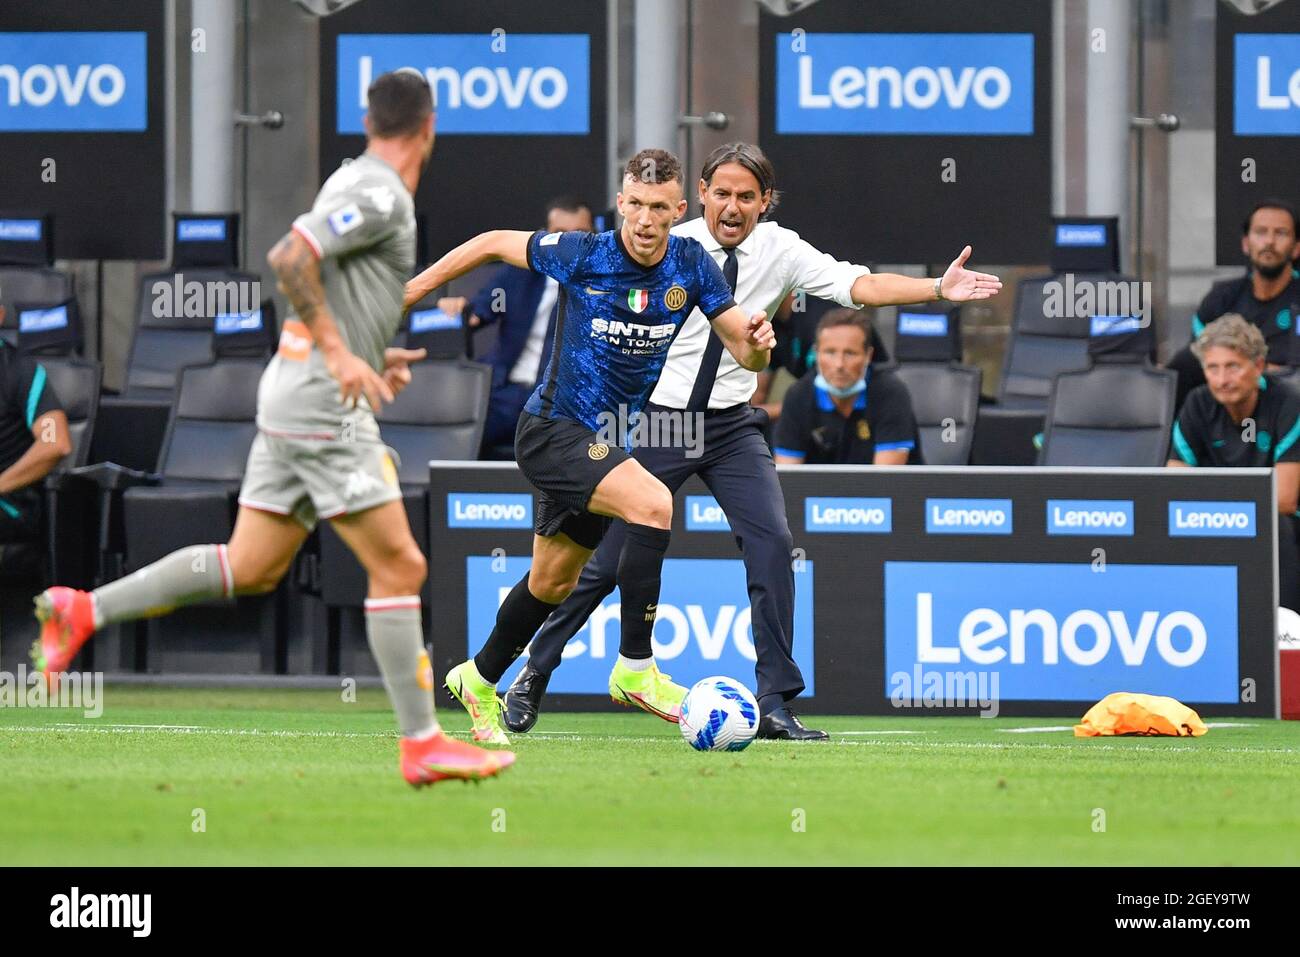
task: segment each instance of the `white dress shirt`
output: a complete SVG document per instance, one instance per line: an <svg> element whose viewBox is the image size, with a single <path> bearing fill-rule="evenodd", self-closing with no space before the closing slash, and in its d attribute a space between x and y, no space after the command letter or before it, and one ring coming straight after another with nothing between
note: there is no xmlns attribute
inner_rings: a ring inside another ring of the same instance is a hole
<svg viewBox="0 0 1300 957"><path fill-rule="evenodd" d="M764 310L770 320L788 294L796 290L849 307L856 306L851 297L852 284L860 276L871 272L867 267L833 259L798 237L797 233L770 221L760 222L737 248L737 287L733 297L748 316ZM664 407L682 409L687 406L708 340L710 323L697 308L690 314L670 347L664 367L650 401ZM743 368L725 348L707 407L718 410L750 401L757 384L757 374ZM727 254L710 232L701 216L673 227L673 234L697 239L721 267Z"/></svg>
<svg viewBox="0 0 1300 957"><path fill-rule="evenodd" d="M558 281L547 276L545 286L540 300L524 347L508 378L510 382L522 384L532 388L536 383L550 317L558 296Z"/></svg>

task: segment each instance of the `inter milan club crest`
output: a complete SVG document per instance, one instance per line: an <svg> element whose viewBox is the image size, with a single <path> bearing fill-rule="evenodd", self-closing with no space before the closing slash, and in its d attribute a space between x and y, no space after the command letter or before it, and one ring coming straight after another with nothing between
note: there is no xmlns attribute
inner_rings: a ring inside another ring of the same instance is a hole
<svg viewBox="0 0 1300 957"><path fill-rule="evenodd" d="M639 314L648 306L649 296L647 289L629 289L627 300L629 308L635 313Z"/></svg>
<svg viewBox="0 0 1300 957"><path fill-rule="evenodd" d="M679 310L685 305L687 298L687 292L682 286L674 284L667 291L664 296L664 303L668 310L673 311Z"/></svg>

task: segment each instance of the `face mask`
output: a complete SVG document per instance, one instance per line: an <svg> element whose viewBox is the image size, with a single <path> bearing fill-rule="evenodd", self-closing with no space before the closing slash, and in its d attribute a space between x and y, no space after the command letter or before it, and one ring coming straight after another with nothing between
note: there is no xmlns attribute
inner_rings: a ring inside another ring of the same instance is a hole
<svg viewBox="0 0 1300 957"><path fill-rule="evenodd" d="M862 378L852 385L846 388L839 388L832 386L820 373L816 376L815 384L818 388L830 393L833 397L841 399L852 397L866 390L866 378Z"/></svg>

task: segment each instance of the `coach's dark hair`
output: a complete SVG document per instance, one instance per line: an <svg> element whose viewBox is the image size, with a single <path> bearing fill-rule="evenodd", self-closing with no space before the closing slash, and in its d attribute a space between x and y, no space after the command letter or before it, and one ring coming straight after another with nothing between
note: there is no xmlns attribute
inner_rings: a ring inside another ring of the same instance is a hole
<svg viewBox="0 0 1300 957"><path fill-rule="evenodd" d="M1243 221L1242 227L1243 235L1248 235L1251 227L1251 222L1255 213L1262 209L1278 209L1287 213L1292 220L1293 228L1293 235L1300 235L1300 219L1294 206L1279 198L1266 198L1256 203L1252 208Z"/></svg>
<svg viewBox="0 0 1300 957"><path fill-rule="evenodd" d="M661 184L675 180L684 185L681 163L674 154L666 150L654 148L640 150L627 163L624 170L624 177L647 183Z"/></svg>
<svg viewBox="0 0 1300 957"><path fill-rule="evenodd" d="M866 310L843 307L830 310L823 315L816 326L814 342L819 341L822 330L830 328L844 326L852 326L860 329L864 336L864 346L868 349L872 348L871 320Z"/></svg>
<svg viewBox="0 0 1300 957"><path fill-rule="evenodd" d="M769 216L779 203L780 193L775 187L775 172L772 164L757 144L736 141L722 145L714 150L707 158L702 169L700 178L706 183L710 183L715 172L720 166L730 163L739 164L754 176L760 186L760 194L771 192L769 204L761 219Z"/></svg>
<svg viewBox="0 0 1300 957"><path fill-rule="evenodd" d="M548 216L554 209L569 213L577 213L583 210L592 211L590 204L578 197L570 194L564 194L550 198L545 207L544 214Z"/></svg>
<svg viewBox="0 0 1300 957"><path fill-rule="evenodd" d="M373 81L367 92L368 112L371 134L382 139L412 135L419 132L434 109L431 89L426 79L417 70L405 68L382 74Z"/></svg>

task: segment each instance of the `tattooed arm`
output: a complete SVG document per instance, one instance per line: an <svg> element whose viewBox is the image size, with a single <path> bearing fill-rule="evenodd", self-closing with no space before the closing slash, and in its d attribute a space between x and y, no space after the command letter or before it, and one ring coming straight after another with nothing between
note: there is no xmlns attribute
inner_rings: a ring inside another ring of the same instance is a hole
<svg viewBox="0 0 1300 957"><path fill-rule="evenodd" d="M312 248L300 234L291 230L268 253L267 261L277 277L279 289L288 299L297 317L307 326L329 372L339 383L341 400L348 405L355 406L360 395L364 394L373 410L378 411L381 401L393 402L394 394L388 383L364 361L349 351L340 333L325 298L318 260Z"/></svg>

